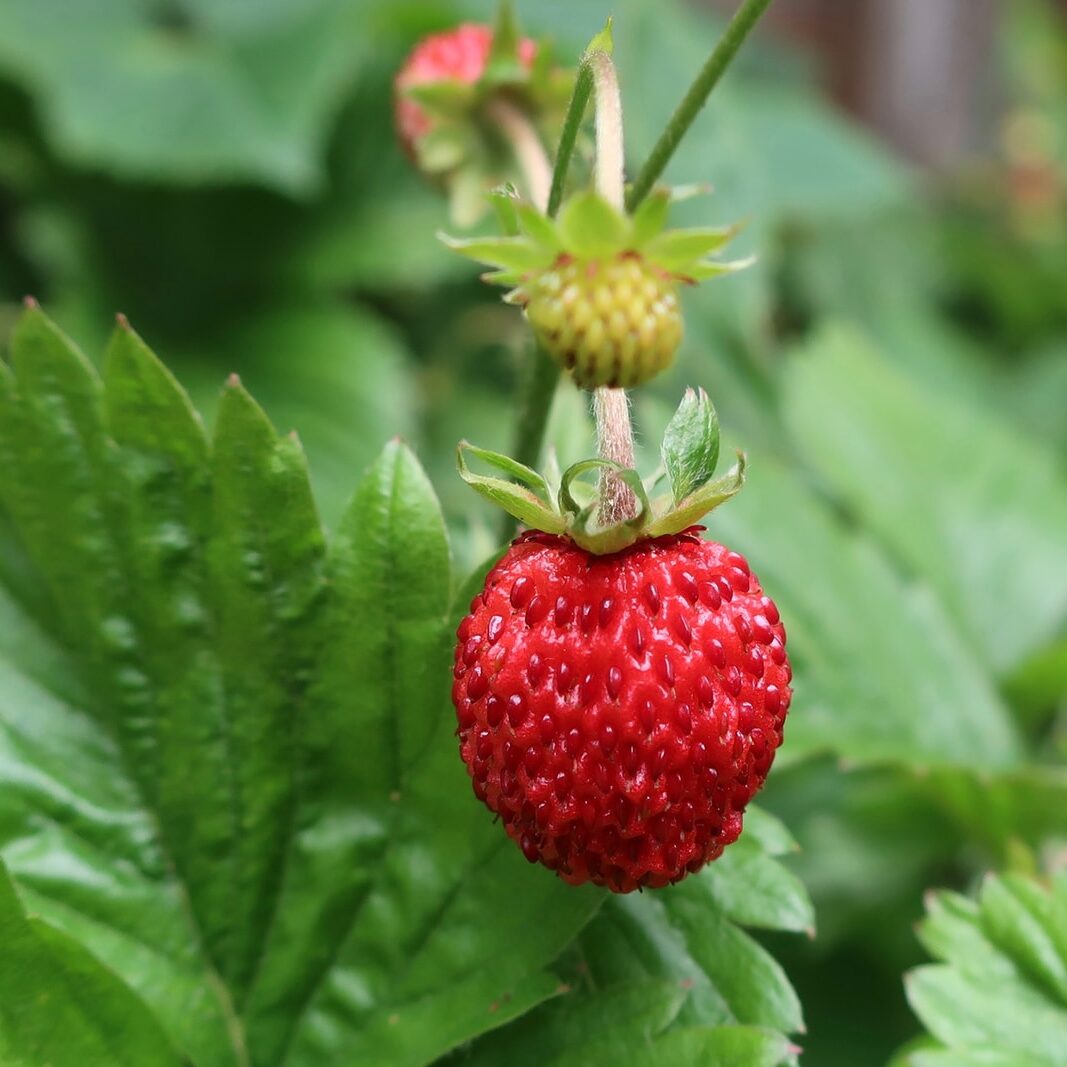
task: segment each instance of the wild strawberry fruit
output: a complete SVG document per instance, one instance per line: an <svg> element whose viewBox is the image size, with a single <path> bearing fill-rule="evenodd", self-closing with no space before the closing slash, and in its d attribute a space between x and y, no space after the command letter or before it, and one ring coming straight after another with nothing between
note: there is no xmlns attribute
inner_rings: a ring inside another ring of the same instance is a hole
<svg viewBox="0 0 1067 1067"><path fill-rule="evenodd" d="M540 861L573 885L590 881L621 893L673 883L718 857L740 834L745 806L764 783L782 736L792 680L779 613L742 557L690 530L640 541L614 554L595 556L566 538L535 531L519 536L489 576L458 631L453 691L461 753L477 796L497 815L529 861Z"/></svg>
<svg viewBox="0 0 1067 1067"><path fill-rule="evenodd" d="M665 231L669 197L665 191L646 198L632 217L619 212L593 192L583 192L568 200L556 222L527 205L514 206L514 235L447 241L455 250L497 268L484 280L512 287L505 300L524 307L530 323L546 351L570 373L576 385L590 390L602 386L631 388L643 383L670 366L683 333L677 287L741 269L748 261L722 262L705 258L723 247L736 231L732 227Z"/></svg>

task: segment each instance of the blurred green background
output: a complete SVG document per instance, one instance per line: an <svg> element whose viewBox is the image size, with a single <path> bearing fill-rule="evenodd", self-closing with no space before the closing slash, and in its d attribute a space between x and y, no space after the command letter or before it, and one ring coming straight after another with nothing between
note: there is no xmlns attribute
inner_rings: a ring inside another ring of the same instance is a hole
<svg viewBox="0 0 1067 1067"><path fill-rule="evenodd" d="M1062 6L1027 0L1008 5L779 0L671 164L673 182L712 182L716 195L680 205L678 223L749 222L739 246L760 256L755 269L686 294L687 340L675 369L636 398L639 441L655 442L685 384L704 385L718 405L728 443L748 450L753 470L746 493L712 518L711 533L747 554L783 610L798 681L786 744L764 799L804 844L794 864L817 900L819 935L806 945L769 937L797 986L808 1018L805 1062L818 1067L883 1063L919 1029L905 1002L899 975L923 955L911 931L930 885L970 886L989 865L1044 870L1067 864L1067 193L1067 37ZM465 18L490 18L489 4L379 0L7 0L0 8L0 337L29 292L91 353L98 352L119 309L175 370L209 418L224 376L235 369L282 429L296 428L307 447L325 522L335 521L362 468L392 434L408 437L436 481L464 568L493 549L493 518L455 478L452 452L459 437L506 451L523 322L433 237L447 222L444 204L410 171L391 135L391 77L418 35ZM614 12L631 164L638 164L717 36L722 13L675 2L530 0L519 8L527 31L551 35L568 61ZM592 451L582 396L560 389L551 434L564 459Z"/></svg>

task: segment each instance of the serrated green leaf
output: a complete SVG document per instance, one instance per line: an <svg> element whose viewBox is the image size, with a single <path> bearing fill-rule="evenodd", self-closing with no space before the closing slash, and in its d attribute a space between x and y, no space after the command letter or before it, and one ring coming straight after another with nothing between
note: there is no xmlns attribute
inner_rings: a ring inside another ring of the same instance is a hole
<svg viewBox="0 0 1067 1067"><path fill-rule="evenodd" d="M4 946L0 964L0 1052L4 1063L15 1067L48 1064L52 1067L80 1067L92 1063L136 1067L149 1063L163 1067L179 1067L182 1061L169 1044L162 1029L135 994L77 943L50 925L25 914L4 866L0 863L0 942Z"/></svg>
<svg viewBox="0 0 1067 1067"><path fill-rule="evenodd" d="M630 237L629 220L594 191L582 191L569 198L563 205L558 222L558 232L564 251L572 255L585 258L614 254L624 250Z"/></svg>
<svg viewBox="0 0 1067 1067"><path fill-rule="evenodd" d="M669 477L674 500L677 505L698 488L710 480L714 474L719 454L719 426L717 414L706 393L702 390L687 389L665 432L661 449L665 468Z"/></svg>
<svg viewBox="0 0 1067 1067"><path fill-rule="evenodd" d="M200 1067L244 1067L250 1062L296 1067L352 1057L371 1064L424 1063L554 995L558 981L543 969L585 923L601 899L534 872L471 795L455 747L447 701L452 613L447 539L432 490L410 452L395 442L371 471L327 555L298 444L280 437L236 381L225 390L213 441L207 443L185 397L136 336L123 329L112 342L105 386L58 332L35 312L16 335L16 375L0 374L0 453L18 458L0 480L0 508L31 543L35 571L18 587L29 603L45 603L32 586L48 590L72 654L25 615L23 607L0 586L0 846L27 904L84 945L152 1007L175 1050Z"/></svg>
<svg viewBox="0 0 1067 1067"><path fill-rule="evenodd" d="M719 860L679 884L658 893L611 898L580 939L582 955L594 988L609 987L611 983L653 978L678 982L689 991L677 1019L677 1026L708 1027L746 1023L774 1030L785 1045L783 1034L803 1029L798 1000L780 967L736 924L757 925L775 929L810 928L811 905L802 889L794 900L791 876L772 859L756 835L749 837L747 829ZM775 848L790 842L777 821L753 808L747 817ZM762 878L748 879L758 860L766 865ZM739 852L746 862L733 863L728 857ZM699 1058L677 1062L704 1062Z"/></svg>
<svg viewBox="0 0 1067 1067"><path fill-rule="evenodd" d="M987 878L976 903L952 894L937 894L928 905L929 915L921 930L924 943L944 963L921 966L906 977L906 990L911 1007L945 1051L917 1053L911 1062L932 1064L1032 1064L1036 1067L1063 1067L1067 1062L1067 997L1062 984L1067 962L1067 880L1059 877L1050 888L1015 875Z"/></svg>

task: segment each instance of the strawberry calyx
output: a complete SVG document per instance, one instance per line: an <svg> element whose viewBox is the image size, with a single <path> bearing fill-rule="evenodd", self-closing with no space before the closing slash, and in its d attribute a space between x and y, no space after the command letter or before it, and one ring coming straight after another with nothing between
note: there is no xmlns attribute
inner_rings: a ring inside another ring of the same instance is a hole
<svg viewBox="0 0 1067 1067"><path fill-rule="evenodd" d="M551 456L544 475L507 456L461 442L457 450L457 468L464 481L485 498L504 510L528 528L568 538L593 555L606 555L622 551L640 540L681 533L700 521L703 516L738 493L746 477L746 456L738 451L736 464L724 475L714 478L719 458L720 433L716 411L704 391L688 389L666 430L661 447L662 466L650 479L642 479L638 471L599 457L579 461L561 472ZM620 522L603 524L598 488L582 479L585 474L610 471L630 488L638 502L636 514ZM471 470L468 459L476 459L506 477L479 474Z"/></svg>
<svg viewBox="0 0 1067 1067"><path fill-rule="evenodd" d="M740 226L666 229L668 214L674 196L669 189L659 189L644 199L632 215L619 211L593 190L583 190L569 197L554 220L503 189L494 198L504 235L458 239L442 234L441 240L456 252L495 268L482 276L485 282L509 287L504 301L521 305L528 303L530 285L539 275L575 263L603 263L617 258L638 259L676 283L693 284L743 269L753 262L752 257L727 262L711 258L739 232Z"/></svg>

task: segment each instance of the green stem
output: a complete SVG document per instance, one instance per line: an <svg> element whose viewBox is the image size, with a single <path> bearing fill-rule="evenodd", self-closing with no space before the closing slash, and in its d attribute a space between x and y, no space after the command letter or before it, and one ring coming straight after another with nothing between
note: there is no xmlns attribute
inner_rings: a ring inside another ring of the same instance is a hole
<svg viewBox="0 0 1067 1067"><path fill-rule="evenodd" d="M772 0L744 0L723 35L673 115L632 185L627 200L627 209L632 212L650 192L661 175L678 146L749 33L769 5Z"/></svg>
<svg viewBox="0 0 1067 1067"><path fill-rule="evenodd" d="M547 209L548 217L555 217L562 202L567 174L581 128L584 116L593 88L593 73L588 62L584 60L579 67L572 96L565 119L554 167Z"/></svg>

